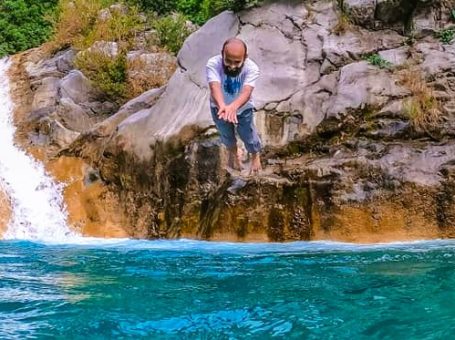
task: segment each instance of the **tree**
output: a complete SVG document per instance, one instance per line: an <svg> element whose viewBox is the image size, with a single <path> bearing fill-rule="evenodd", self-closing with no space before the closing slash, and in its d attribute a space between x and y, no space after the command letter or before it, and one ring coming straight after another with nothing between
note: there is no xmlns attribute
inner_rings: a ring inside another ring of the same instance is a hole
<svg viewBox="0 0 455 340"><path fill-rule="evenodd" d="M31 48L39 45L45 41L51 33L51 23L46 19L46 15L50 14L56 7L58 0L2 0L0 3L0 56L11 54Z"/></svg>

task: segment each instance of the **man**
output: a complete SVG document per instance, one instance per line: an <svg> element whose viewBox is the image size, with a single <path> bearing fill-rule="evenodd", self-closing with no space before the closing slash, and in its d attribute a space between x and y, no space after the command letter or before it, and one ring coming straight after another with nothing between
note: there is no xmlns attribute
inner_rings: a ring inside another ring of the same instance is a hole
<svg viewBox="0 0 455 340"><path fill-rule="evenodd" d="M210 58L206 66L207 79L211 94L210 104L212 117L219 132L222 142L229 151L228 166L237 170L242 170L235 132L236 129L247 150L251 155L250 174L257 174L261 168L260 156L261 144L253 119L254 105L251 97L259 74L259 67L248 57L246 44L242 40L235 38L230 38L223 44L221 54Z"/></svg>

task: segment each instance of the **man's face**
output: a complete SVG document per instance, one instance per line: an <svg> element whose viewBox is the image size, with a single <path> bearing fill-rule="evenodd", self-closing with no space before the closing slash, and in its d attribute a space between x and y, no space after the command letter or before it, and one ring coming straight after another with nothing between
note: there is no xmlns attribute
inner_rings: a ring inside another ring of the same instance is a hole
<svg viewBox="0 0 455 340"><path fill-rule="evenodd" d="M224 71L226 75L233 77L239 75L242 70L244 63L245 57L245 53L244 49L237 46L227 46L223 54L223 61Z"/></svg>

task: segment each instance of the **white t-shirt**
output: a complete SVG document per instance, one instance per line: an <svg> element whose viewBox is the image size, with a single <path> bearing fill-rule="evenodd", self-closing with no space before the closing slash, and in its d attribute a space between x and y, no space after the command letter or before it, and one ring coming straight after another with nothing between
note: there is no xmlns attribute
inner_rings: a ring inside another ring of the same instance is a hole
<svg viewBox="0 0 455 340"><path fill-rule="evenodd" d="M257 64L248 58L245 61L241 73L235 77L229 77L224 73L222 57L221 54L209 59L206 66L206 70L207 82L219 82L224 96L224 100L226 104L229 104L237 98L242 90L244 85L248 85L254 87L260 73ZM239 114L246 109L255 107L251 97L248 102L243 105L238 111ZM216 104L211 97L210 102L211 107L216 107Z"/></svg>

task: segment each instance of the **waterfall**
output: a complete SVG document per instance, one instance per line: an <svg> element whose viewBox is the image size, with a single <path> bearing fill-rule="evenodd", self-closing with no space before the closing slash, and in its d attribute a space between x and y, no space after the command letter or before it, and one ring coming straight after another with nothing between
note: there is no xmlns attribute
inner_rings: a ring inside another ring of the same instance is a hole
<svg viewBox="0 0 455 340"><path fill-rule="evenodd" d="M9 79L7 73L10 63L8 58L0 59L0 187L9 196L11 203L12 216L4 236L5 239L33 240L59 242L77 238L77 234L69 229L67 225L67 214L62 194L63 188L61 184L57 184L46 172L42 164L32 158L14 144L15 128L13 122L13 105L10 95Z"/></svg>

